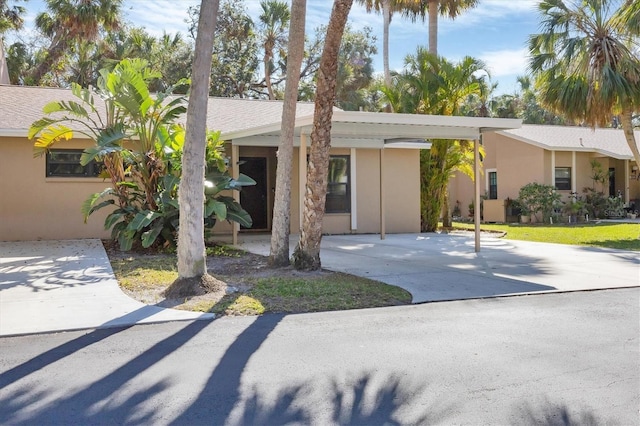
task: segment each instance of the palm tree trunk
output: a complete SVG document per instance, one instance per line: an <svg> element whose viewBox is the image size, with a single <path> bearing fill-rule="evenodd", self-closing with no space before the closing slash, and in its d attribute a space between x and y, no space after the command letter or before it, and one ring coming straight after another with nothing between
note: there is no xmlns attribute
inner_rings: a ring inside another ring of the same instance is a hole
<svg viewBox="0 0 640 426"><path fill-rule="evenodd" d="M629 108L629 110L624 110L620 116L621 120L622 127L625 135L625 138L634 157L637 166L640 167L640 152L638 146L638 144L635 139L634 131L632 121L632 112Z"/></svg>
<svg viewBox="0 0 640 426"><path fill-rule="evenodd" d="M438 12L439 0L428 0L428 5L429 37L429 53L437 56L437 48L438 26Z"/></svg>
<svg viewBox="0 0 640 426"><path fill-rule="evenodd" d="M271 267L289 266L289 244L290 222L291 188L291 174L293 154L293 143L300 71L304 54L306 0L294 0L292 4L287 60L287 73L281 127L281 135L279 143L274 206L270 254L268 262Z"/></svg>
<svg viewBox="0 0 640 426"><path fill-rule="evenodd" d="M391 15L390 0L383 0L382 4L383 24L383 59L384 81L386 86L389 87L391 86L391 79L389 61L389 30L391 19Z"/></svg>
<svg viewBox="0 0 640 426"><path fill-rule="evenodd" d="M199 18L192 75L192 84L189 98L186 127L186 132L182 162L182 175L179 191L180 216L178 246L178 279L205 276L207 271L204 238L204 181L207 107L211 69L213 43L218 11L219 0L202 0Z"/></svg>
<svg viewBox="0 0 640 426"><path fill-rule="evenodd" d="M0 36L0 84L10 84L9 75L7 64L4 52L4 39Z"/></svg>
<svg viewBox="0 0 640 426"><path fill-rule="evenodd" d="M263 62L264 69L265 75L265 83L267 90L269 99L274 101L275 97L273 91L271 79L271 60L273 56L272 50L274 46L269 46L265 45L265 52Z"/></svg>
<svg viewBox="0 0 640 426"><path fill-rule="evenodd" d="M331 141L331 123L336 94L336 78L338 66L338 56L345 25L354 0L335 0L326 34L325 42L318 72L313 126L311 136L311 145L303 212L303 225L299 242L293 255L293 264L296 269L307 270L316 270L321 267L320 254L320 246L322 234L322 223L325 207L327 187L329 156Z"/></svg>

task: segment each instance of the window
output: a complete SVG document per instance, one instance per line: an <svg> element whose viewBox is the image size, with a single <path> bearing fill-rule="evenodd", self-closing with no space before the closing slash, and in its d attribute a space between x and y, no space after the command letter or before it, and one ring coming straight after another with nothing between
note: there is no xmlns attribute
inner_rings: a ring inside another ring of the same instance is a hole
<svg viewBox="0 0 640 426"><path fill-rule="evenodd" d="M556 189L561 190L572 190L571 175L571 167L555 167L555 185Z"/></svg>
<svg viewBox="0 0 640 426"><path fill-rule="evenodd" d="M489 199L497 199L497 173L496 171L492 171L488 173L489 187Z"/></svg>
<svg viewBox="0 0 640 426"><path fill-rule="evenodd" d="M98 177L102 169L102 164L93 161L85 166L80 165L80 160L83 150L51 150L47 152L46 159L46 177Z"/></svg>
<svg viewBox="0 0 640 426"><path fill-rule="evenodd" d="M349 180L350 172L349 168L350 160L349 156L330 156L328 178L328 184L325 211L327 213L350 213L350 184Z"/></svg>

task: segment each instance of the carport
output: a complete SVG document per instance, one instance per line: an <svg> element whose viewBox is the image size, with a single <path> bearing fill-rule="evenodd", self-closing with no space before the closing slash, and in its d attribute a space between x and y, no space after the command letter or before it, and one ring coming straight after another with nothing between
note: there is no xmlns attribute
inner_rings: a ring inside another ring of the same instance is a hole
<svg viewBox="0 0 640 426"><path fill-rule="evenodd" d="M481 164L479 148L485 133L522 127L522 121L518 119L510 119L475 117L463 117L345 111L337 110L333 113L331 147L349 148L353 151L358 148L378 149L379 153L380 195L379 213L380 217L379 238L384 239L386 235L386 229L384 185L386 176L389 172L384 166L385 151L389 149L429 149L433 139L466 140L474 140L475 205L480 205L480 180ZM280 135L280 122L223 133L221 138L232 142L231 159L233 165L239 161L239 148L243 146L278 146ZM298 148L300 167L306 170L307 154L313 123L313 113L296 117L294 146ZM299 210L301 219L306 182L306 173L299 173ZM474 217L475 229L475 252L480 251L480 209L476 209ZM237 244L238 224L233 224L233 243ZM357 217L352 213L352 222Z"/></svg>

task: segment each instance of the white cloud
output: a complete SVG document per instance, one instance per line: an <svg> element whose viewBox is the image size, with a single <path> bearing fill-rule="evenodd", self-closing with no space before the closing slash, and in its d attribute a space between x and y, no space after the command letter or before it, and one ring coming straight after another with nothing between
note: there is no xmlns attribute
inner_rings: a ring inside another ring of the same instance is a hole
<svg viewBox="0 0 640 426"><path fill-rule="evenodd" d="M508 50L510 49L491 51L486 51L480 54L479 58L483 60L487 65L491 74L494 79L501 76L524 75L527 69L527 60L529 53L527 49L523 48L521 49Z"/></svg>

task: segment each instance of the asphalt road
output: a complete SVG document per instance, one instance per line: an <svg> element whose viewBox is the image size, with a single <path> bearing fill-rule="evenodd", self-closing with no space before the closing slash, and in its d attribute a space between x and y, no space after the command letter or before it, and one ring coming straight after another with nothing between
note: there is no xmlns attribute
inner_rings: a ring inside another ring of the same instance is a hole
<svg viewBox="0 0 640 426"><path fill-rule="evenodd" d="M212 321L179 322L92 331L0 338L0 424L185 424L320 424L482 424L553 425L640 424L639 312L640 288L538 295L438 303L390 308L301 315L225 318Z"/></svg>

